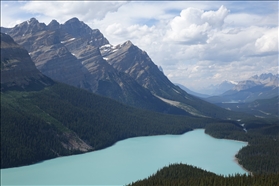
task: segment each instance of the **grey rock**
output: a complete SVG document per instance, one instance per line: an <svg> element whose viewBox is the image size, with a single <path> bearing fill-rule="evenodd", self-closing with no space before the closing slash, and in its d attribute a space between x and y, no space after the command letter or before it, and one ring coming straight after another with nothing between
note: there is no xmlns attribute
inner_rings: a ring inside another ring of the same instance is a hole
<svg viewBox="0 0 279 186"><path fill-rule="evenodd" d="M28 87L35 86L34 88L47 86L53 84L53 81L43 75L39 71L35 66L28 53L24 48L15 43L13 39L8 35L1 33L1 91L9 89L27 89Z"/></svg>

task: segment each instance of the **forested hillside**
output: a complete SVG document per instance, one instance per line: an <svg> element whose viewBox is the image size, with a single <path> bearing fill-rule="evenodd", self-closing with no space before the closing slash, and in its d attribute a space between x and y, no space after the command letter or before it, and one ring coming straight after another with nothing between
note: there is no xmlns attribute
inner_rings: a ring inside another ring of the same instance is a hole
<svg viewBox="0 0 279 186"><path fill-rule="evenodd" d="M174 185L179 186L191 185L200 186L219 186L223 185L230 186L245 186L249 185L270 186L275 186L279 184L279 178L278 174L260 175L240 175L238 174L227 177L222 176L212 173L193 166L182 164L174 164L163 168L153 175L146 179L141 180L134 183L130 184L130 186L152 186L156 185L165 186L170 186Z"/></svg>
<svg viewBox="0 0 279 186"><path fill-rule="evenodd" d="M243 112L257 116L263 118L270 118L275 117L279 118L279 110L278 105L279 107L278 94L277 96L269 99L259 99L252 102L244 103L221 103L217 104L218 106L234 111L239 112Z"/></svg>
<svg viewBox="0 0 279 186"><path fill-rule="evenodd" d="M162 134L180 134L191 130L194 128L202 128L208 123L219 122L219 120L165 114L138 109L127 106L108 98L102 97L91 93L85 90L79 89L58 82L39 91L7 91L1 92L1 168L24 165L55 157L99 149L107 147L122 139L137 136L142 136Z"/></svg>

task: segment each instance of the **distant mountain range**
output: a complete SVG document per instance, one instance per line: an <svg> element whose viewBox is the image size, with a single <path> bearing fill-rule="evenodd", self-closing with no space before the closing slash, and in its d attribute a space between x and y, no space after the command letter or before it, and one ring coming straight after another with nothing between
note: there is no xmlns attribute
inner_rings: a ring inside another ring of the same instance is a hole
<svg viewBox="0 0 279 186"><path fill-rule="evenodd" d="M279 82L278 78L279 76L270 73L266 74L262 74L259 76L257 75L253 76L247 80L238 82L238 84L233 87L233 88L218 96L214 96L206 98L205 100L210 102L213 103L224 103L247 102L251 102L260 99L269 99L278 96L278 82Z"/></svg>
<svg viewBox="0 0 279 186"><path fill-rule="evenodd" d="M150 58L147 53L141 50L130 41L114 46L113 47L98 29L92 29L87 25L75 17L61 24L54 20L47 25L40 23L34 17L12 28L1 28L1 31L11 35L15 41L28 50L29 53L37 68L45 75L57 81L61 82L99 94L116 100L128 105L160 112L174 114L192 115L205 117L230 118L235 114L200 99L187 93L177 86L173 84L153 62ZM236 113L236 118L240 116Z"/></svg>
<svg viewBox="0 0 279 186"><path fill-rule="evenodd" d="M199 94L203 94L208 95L207 97L213 96L220 95L227 91L231 89L236 85L238 84L238 82L225 80L226 81L221 82L220 84L212 85L211 85L207 87L205 87L199 90Z"/></svg>

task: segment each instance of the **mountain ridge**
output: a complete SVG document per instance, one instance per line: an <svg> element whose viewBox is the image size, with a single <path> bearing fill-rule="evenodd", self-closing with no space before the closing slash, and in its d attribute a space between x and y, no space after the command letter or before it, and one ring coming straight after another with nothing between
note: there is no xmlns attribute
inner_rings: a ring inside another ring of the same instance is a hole
<svg viewBox="0 0 279 186"><path fill-rule="evenodd" d="M71 19L65 22L65 24L60 24L56 21L51 21L48 26L41 24L36 20L33 17L30 22L26 21L10 29L3 29L7 32L11 33L16 40L28 50L36 66L41 72L57 81L61 82L91 91L95 93L109 97L130 105L153 110L160 112L167 112L175 114L187 114L185 111L165 103L154 96L146 89L137 84L134 80L127 75L116 70L104 60L99 51L99 46L108 44L108 41L103 36L98 29L92 29L76 18ZM44 30L37 29L36 34L24 35L20 33L20 27L28 25L29 31L40 26L37 25L43 25ZM77 32L74 31L76 28Z"/></svg>
<svg viewBox="0 0 279 186"><path fill-rule="evenodd" d="M18 43L26 47L37 67L42 73L58 81L91 91L95 93L115 99L129 105L161 112L208 117L215 117L224 119L231 118L239 118L242 114L233 113L188 94L180 88L172 83L159 69L150 58L147 53L136 46L130 40L124 43L113 47L98 30L93 30L88 26L76 18L71 19L60 25L57 21L52 21L48 26L33 19L28 25L28 21L9 29L2 29L11 34ZM26 34L23 36L25 26L34 34ZM104 48L111 49L104 53ZM20 33L21 26L23 27Z"/></svg>

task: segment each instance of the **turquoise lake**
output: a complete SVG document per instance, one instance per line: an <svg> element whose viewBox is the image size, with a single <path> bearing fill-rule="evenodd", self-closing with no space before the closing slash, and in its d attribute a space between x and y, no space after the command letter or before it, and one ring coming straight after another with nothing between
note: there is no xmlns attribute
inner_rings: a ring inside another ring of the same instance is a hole
<svg viewBox="0 0 279 186"><path fill-rule="evenodd" d="M204 133L204 129L199 129L180 135L164 135L144 137L139 137L131 138L118 142L112 146L102 150L78 155L57 158L32 165L15 168L1 169L1 185L94 185L124 185L147 177L154 173L159 169L172 163L187 163L218 174L226 175L238 173L248 173L235 162L235 155L242 147L247 145L247 143L238 141L218 139L212 137Z"/></svg>

